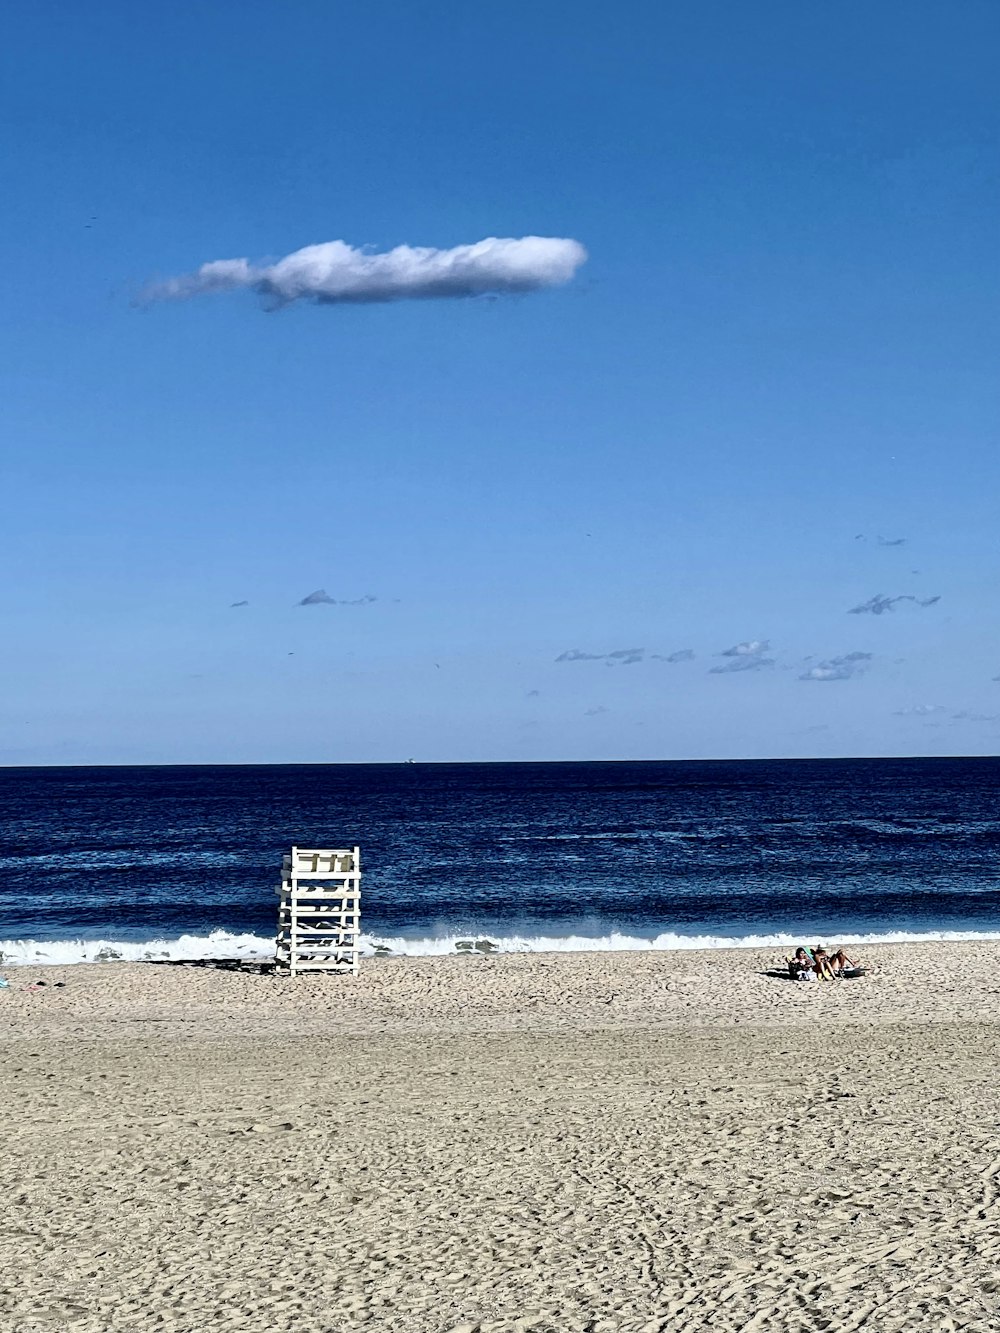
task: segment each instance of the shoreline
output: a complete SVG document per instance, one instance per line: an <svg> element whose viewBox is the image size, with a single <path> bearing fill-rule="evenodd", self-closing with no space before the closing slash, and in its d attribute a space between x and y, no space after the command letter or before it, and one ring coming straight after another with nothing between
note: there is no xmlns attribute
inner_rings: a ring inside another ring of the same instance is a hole
<svg viewBox="0 0 1000 1333"><path fill-rule="evenodd" d="M0 1009L7 1038L71 1036L78 1039L134 1036L156 1023L160 1034L214 1040L240 1031L257 1036L348 1033L556 1031L731 1026L799 1026L812 1023L992 1022L1000 1011L1000 941L888 944L851 950L872 970L859 980L800 984L766 974L780 967L786 950L774 948L560 953L465 954L433 957L364 958L359 977L315 973L289 978L268 972L194 963L112 963L24 965L7 970L9 986L0 992Z"/></svg>
<svg viewBox="0 0 1000 1333"><path fill-rule="evenodd" d="M436 936L362 936L361 958L373 960L419 958L443 959L484 954L491 956L532 955L552 956L608 954L743 952L773 950L778 954L818 940L863 949L902 945L1000 942L1000 929L942 929L925 931L890 930L865 932L812 930L793 933L783 930L740 937L708 934L685 936L666 930L652 937L613 930L602 936L568 935L509 935L467 932ZM274 937L232 932L219 928L201 936L188 934L139 940L109 940L101 937L41 939L26 937L0 940L0 969L134 963L217 965L240 962L266 963L274 957Z"/></svg>

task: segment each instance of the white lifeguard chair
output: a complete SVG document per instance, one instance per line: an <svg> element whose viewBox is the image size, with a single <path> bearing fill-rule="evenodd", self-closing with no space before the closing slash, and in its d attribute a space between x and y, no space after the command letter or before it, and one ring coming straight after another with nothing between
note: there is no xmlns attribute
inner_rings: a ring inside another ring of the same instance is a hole
<svg viewBox="0 0 1000 1333"><path fill-rule="evenodd" d="M283 858L281 883L278 887L279 903L276 955L277 970L293 976L302 971L347 972L357 975L359 970L360 898L360 847L332 849L308 849L294 846Z"/></svg>

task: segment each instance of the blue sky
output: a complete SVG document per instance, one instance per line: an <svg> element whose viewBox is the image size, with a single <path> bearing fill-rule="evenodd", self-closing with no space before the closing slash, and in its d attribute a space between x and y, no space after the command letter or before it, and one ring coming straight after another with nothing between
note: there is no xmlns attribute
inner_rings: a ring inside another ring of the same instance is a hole
<svg viewBox="0 0 1000 1333"><path fill-rule="evenodd" d="M12 0L0 60L6 314L0 332L3 417L0 763L235 762L996 753L1000 739L998 593L998 183L1000 10L992 3L551 4L364 3L58 4ZM578 239L590 257L570 284L524 295L264 309L250 290L136 305L146 284L221 258L265 261L335 238L379 251L404 244L441 248L525 234ZM768 643L748 652L754 669L720 672L728 647ZM912 597L880 615L848 612L877 594ZM362 606L295 605L315 589ZM644 657L627 665L603 655L635 647Z"/></svg>

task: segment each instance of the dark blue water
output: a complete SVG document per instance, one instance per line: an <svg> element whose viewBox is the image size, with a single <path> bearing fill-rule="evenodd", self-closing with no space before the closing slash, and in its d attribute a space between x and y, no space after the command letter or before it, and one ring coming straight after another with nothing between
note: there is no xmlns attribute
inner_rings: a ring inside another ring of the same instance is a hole
<svg viewBox="0 0 1000 1333"><path fill-rule="evenodd" d="M1000 932L1000 758L908 760L0 769L0 940L139 942L197 936L206 954L225 950L204 941L213 930L265 939L273 933L277 870L289 845L362 845L365 935L424 942L458 935L555 941L576 935L683 942L685 938Z"/></svg>

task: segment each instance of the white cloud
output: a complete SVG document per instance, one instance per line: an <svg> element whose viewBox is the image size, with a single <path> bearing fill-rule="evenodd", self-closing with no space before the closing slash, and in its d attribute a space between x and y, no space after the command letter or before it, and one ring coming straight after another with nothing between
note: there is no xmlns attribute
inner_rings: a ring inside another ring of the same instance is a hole
<svg viewBox="0 0 1000 1333"><path fill-rule="evenodd" d="M741 641L716 655L731 659L723 664L709 668L709 674L723 674L752 671L773 667L775 663L774 659L764 656L770 646L767 640Z"/></svg>
<svg viewBox="0 0 1000 1333"><path fill-rule="evenodd" d="M800 675L799 679L805 681L836 681L852 679L863 672L872 658L872 653L856 651L821 662Z"/></svg>
<svg viewBox="0 0 1000 1333"><path fill-rule="evenodd" d="M473 244L444 249L403 245L383 253L373 253L338 240L305 247L271 264L251 264L246 258L209 261L192 273L149 285L144 295L147 300L179 299L204 294L248 288L258 293L268 307L278 307L303 299L324 303L368 303L423 298L464 297L496 293L526 292L567 283L588 256L583 246L573 239L531 236L519 238L487 238Z"/></svg>
<svg viewBox="0 0 1000 1333"><path fill-rule="evenodd" d="M729 657L757 656L767 651L769 647L769 641L752 640L740 642L723 651L718 655Z"/></svg>

